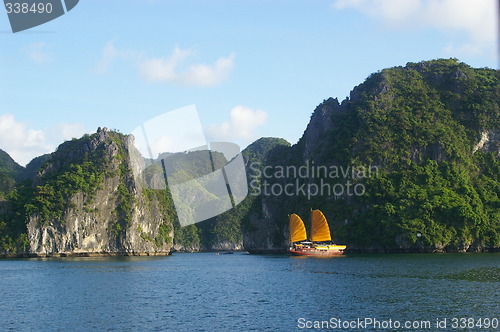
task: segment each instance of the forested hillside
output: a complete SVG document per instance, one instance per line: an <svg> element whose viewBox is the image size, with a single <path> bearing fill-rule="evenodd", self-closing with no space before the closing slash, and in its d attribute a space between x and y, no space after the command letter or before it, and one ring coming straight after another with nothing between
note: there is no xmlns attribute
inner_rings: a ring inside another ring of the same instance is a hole
<svg viewBox="0 0 500 332"><path fill-rule="evenodd" d="M183 251L244 249L254 252L285 252L288 245L288 214L299 213L309 228L310 209L321 209L327 217L336 242L346 244L351 252L397 252L490 251L500 248L500 75L498 70L471 67L454 59L439 59L385 69L371 75L342 102L329 97L316 107L301 139L294 146L279 138L261 138L243 150L249 186L249 196L235 208L209 220L180 228L169 191L156 189L164 179L159 160L147 168L141 181L134 176L131 161L141 164L154 162L140 157L125 135L103 129L93 134L61 144L55 153L36 158L24 169L0 149L0 254L31 253L45 254L78 252L121 253L168 253L170 249ZM213 172L213 165L192 162L195 154L182 154L175 160L177 180ZM216 154L211 161L221 167L228 161Z"/></svg>

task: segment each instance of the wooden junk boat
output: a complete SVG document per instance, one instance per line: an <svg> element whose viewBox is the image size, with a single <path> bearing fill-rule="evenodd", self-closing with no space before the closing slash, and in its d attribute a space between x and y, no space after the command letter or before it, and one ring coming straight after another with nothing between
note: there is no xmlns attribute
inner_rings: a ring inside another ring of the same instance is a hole
<svg viewBox="0 0 500 332"><path fill-rule="evenodd" d="M307 233L303 220L296 214L290 215L290 247L289 252L294 255L303 256L332 257L344 254L344 251L347 245L337 245L332 243L330 229L326 218L320 210L312 210L311 213L312 224L310 241L307 241Z"/></svg>

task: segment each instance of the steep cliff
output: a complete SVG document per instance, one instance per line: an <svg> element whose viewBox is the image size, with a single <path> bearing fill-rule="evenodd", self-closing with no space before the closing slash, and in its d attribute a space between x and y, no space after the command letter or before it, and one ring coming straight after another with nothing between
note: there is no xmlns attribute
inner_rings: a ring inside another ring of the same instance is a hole
<svg viewBox="0 0 500 332"><path fill-rule="evenodd" d="M28 246L24 248L26 254L39 256L94 255L167 255L172 247L174 214L166 192L143 188L143 184L133 176L130 159L138 155L130 141L130 137L100 127L97 133L63 143L45 162L38 171L30 186L19 190L25 192L17 195L17 209L23 210L26 218ZM23 216L18 210L17 217Z"/></svg>
<svg viewBox="0 0 500 332"><path fill-rule="evenodd" d="M243 151L251 194L235 208L202 223L180 228L168 190L151 190L164 186L163 171L159 164L142 158L131 142L132 137L103 129L94 134L63 143L55 153L37 158L23 170L0 152L0 255L21 254L31 255L166 254L173 250L185 251L246 249L251 252L285 252L288 245L288 214L297 213L302 216L308 229L310 208L321 209L329 220L334 240L348 245L350 251L394 252L473 251L497 250L500 246L500 87L499 70L473 68L454 59L441 59L385 69L371 75L351 92L350 97L340 103L332 98L323 101L314 111L303 135L297 144L291 146L283 139L263 138L253 143ZM180 176L213 171L212 166L190 162L189 155L182 155L178 165ZM144 163L152 164L138 178Z"/></svg>
<svg viewBox="0 0 500 332"><path fill-rule="evenodd" d="M406 66L386 69L372 75L362 84L354 88L349 98L340 103L335 99L327 99L315 109L306 130L297 144L275 155L270 154L267 163L271 168L267 174L260 174L260 187L266 186L271 191L261 193L256 213L250 214L251 226L244 231L245 249L254 252L285 251L288 240L287 214L295 213L301 214L308 228L310 207L321 209L328 217L335 241L346 244L351 251L399 252L404 251L471 251L494 250L500 246L500 164L499 160L500 96L499 71L490 69L476 69L452 59L410 63Z"/></svg>

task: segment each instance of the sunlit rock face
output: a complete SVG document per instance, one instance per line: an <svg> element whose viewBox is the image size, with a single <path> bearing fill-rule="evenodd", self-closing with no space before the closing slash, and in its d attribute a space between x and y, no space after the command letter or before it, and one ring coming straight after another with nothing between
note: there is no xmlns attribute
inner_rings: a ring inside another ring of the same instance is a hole
<svg viewBox="0 0 500 332"><path fill-rule="evenodd" d="M94 255L98 254L139 255L156 255L169 254L172 247L173 231L172 220L165 212L165 202L151 190L143 189L143 185L133 176L129 155L137 156L137 152L130 143L128 137L100 127L97 133L78 140L64 142L40 170L34 182L35 186L42 187L68 170L80 166L85 167L86 162L91 161L98 164L100 179L94 188L84 191L76 191L66 198L65 207L58 217L47 217L39 212L31 213L27 224L30 247L29 252L40 256L63 255ZM72 186L70 178L62 186Z"/></svg>

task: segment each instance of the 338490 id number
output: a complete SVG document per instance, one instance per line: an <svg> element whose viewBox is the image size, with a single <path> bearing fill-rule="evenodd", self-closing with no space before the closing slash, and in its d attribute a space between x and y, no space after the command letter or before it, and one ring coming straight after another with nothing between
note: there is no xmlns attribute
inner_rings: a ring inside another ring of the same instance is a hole
<svg viewBox="0 0 500 332"><path fill-rule="evenodd" d="M30 13L35 14L41 14L45 13L50 14L54 8L50 2L46 3L28 3L26 2L22 3L16 2L14 3L5 3L7 14L12 14L10 13L19 14L26 14Z"/></svg>
<svg viewBox="0 0 500 332"><path fill-rule="evenodd" d="M468 318L451 318L451 328L456 329L476 329L474 328L483 329L487 329L492 328L496 329L500 326L498 318L474 318L470 317Z"/></svg>

